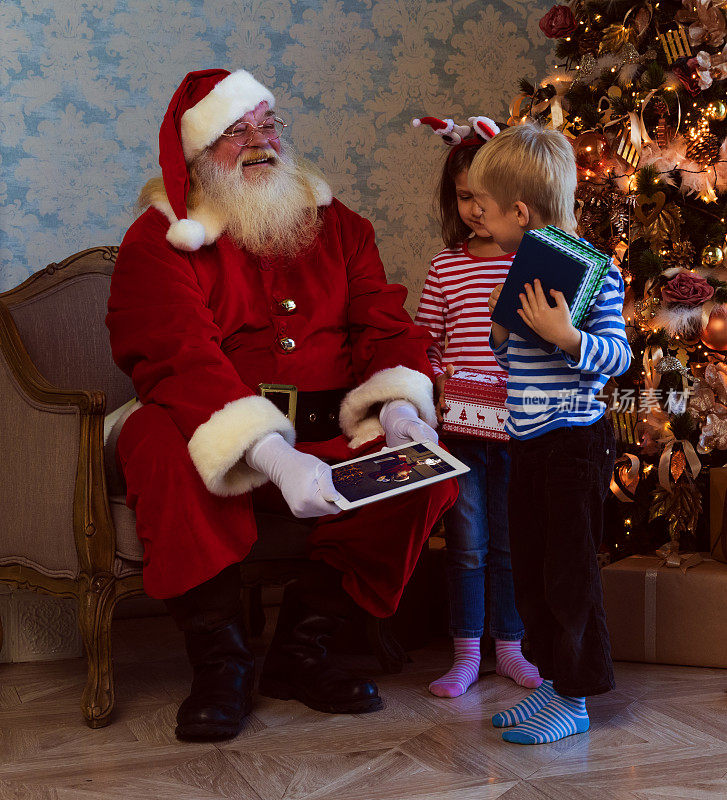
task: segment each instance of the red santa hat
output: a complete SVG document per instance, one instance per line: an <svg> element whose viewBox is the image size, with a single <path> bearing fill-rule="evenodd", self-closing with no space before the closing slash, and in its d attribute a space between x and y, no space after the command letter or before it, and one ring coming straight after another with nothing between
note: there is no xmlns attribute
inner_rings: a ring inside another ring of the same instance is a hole
<svg viewBox="0 0 727 800"><path fill-rule="evenodd" d="M275 102L272 93L247 72L242 70L231 73L225 70L214 69L191 72L185 77L173 96L161 125L159 143L159 161L168 202L163 210L171 222L166 238L176 248L191 252L216 239L219 231L207 231L203 222L190 216L185 203L190 184L187 166L193 158L211 144L233 123L264 100L273 109Z"/></svg>

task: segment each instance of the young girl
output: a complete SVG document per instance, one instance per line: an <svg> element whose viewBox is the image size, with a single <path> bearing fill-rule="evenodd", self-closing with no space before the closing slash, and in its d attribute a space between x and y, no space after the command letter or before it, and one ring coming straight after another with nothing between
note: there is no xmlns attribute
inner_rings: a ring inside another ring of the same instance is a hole
<svg viewBox="0 0 727 800"><path fill-rule="evenodd" d="M446 557L450 610L450 630L454 643L454 663L449 671L428 686L433 695L452 698L463 694L478 677L480 662L480 640L485 630L485 566L489 576L489 633L495 641L497 674L510 678L523 687L536 688L542 683L537 670L522 654L523 624L515 606L507 521L507 484L510 466L506 443L474 438L448 438L447 447L472 470L459 478L460 493L456 504L445 516ZM429 329L435 340L427 351L436 377L435 389L438 420L442 421L445 382L456 369L473 367L502 373L488 344L491 325L487 300L493 288L504 281L514 254L502 251L494 242L480 219L481 212L467 186L468 169L478 149L499 130L491 120L483 117L471 119L476 135L466 136L466 130L447 122L424 120L452 147L445 162L439 186L439 206L443 239L447 247L432 259L415 321Z"/></svg>

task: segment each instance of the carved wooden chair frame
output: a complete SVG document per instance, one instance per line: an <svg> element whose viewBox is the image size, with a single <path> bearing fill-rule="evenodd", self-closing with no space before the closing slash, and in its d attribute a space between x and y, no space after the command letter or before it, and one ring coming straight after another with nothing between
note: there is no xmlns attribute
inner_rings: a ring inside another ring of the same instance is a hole
<svg viewBox="0 0 727 800"><path fill-rule="evenodd" d="M23 392L32 400L55 406L76 406L79 413L80 437L73 508L73 527L79 570L77 578L52 578L31 567L21 564L0 565L0 581L12 588L29 589L58 597L75 598L78 602L79 625L88 659L88 675L81 701L81 708L88 725L95 729L107 724L114 705L114 688L111 652L111 623L114 607L121 599L143 594L141 574L119 578L114 575L113 566L116 553L116 532L112 521L107 492L103 453L103 429L106 400L104 392L57 388L47 381L39 372L25 349L10 312L13 306L79 275L97 272L107 275L112 273L118 247L109 246L93 248L73 255L58 264L52 263L17 287L0 295L0 351ZM0 620L0 646L2 642L2 624Z"/></svg>

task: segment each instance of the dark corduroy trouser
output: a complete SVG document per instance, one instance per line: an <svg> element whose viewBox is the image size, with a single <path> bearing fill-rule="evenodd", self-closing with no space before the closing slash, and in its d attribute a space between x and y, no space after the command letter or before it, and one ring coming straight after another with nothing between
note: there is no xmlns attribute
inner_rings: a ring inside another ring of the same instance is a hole
<svg viewBox="0 0 727 800"><path fill-rule="evenodd" d="M615 449L614 435L609 421L602 418L591 425L562 428L532 439L510 441L511 475L509 490L509 517L512 565L517 607L524 623L532 654L543 678L553 680L555 690L562 695L580 697L603 693L615 687L597 558L603 531L603 505L608 491L614 465Z"/></svg>

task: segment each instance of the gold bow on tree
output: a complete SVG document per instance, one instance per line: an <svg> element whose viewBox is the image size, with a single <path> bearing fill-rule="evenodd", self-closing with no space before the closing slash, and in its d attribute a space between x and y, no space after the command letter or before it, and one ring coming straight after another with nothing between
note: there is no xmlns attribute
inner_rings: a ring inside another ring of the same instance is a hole
<svg viewBox="0 0 727 800"><path fill-rule="evenodd" d="M689 25L689 41L694 46L704 43L714 47L720 47L727 36L727 22L724 14L720 8L721 3L715 3L710 0L683 0L683 9L677 12L676 17L677 22Z"/></svg>
<svg viewBox="0 0 727 800"><path fill-rule="evenodd" d="M637 39L635 30L629 26L622 24L612 24L605 29L603 37L599 46L599 55L606 53L618 53L625 45L629 44L634 45Z"/></svg>

